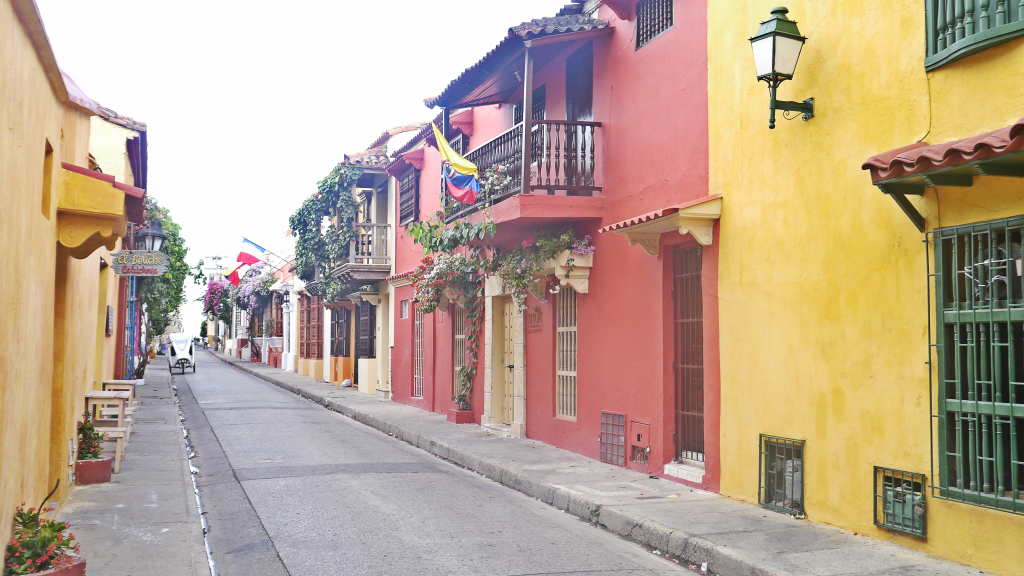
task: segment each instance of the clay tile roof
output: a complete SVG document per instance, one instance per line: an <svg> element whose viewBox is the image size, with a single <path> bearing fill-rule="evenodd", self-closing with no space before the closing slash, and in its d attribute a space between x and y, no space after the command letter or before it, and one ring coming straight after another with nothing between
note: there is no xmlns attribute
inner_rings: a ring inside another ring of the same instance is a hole
<svg viewBox="0 0 1024 576"><path fill-rule="evenodd" d="M920 174L1016 152L1024 151L1024 118L1009 126L985 134L937 145L930 145L926 142L920 142L885 152L871 157L862 165L862 169L870 171L873 183Z"/></svg>
<svg viewBox="0 0 1024 576"><path fill-rule="evenodd" d="M352 166L374 168L386 168L389 162L387 147L386 145L357 153L345 155L342 164Z"/></svg>
<svg viewBox="0 0 1024 576"><path fill-rule="evenodd" d="M129 117L121 115L113 110L100 105L98 108L98 113L101 117L110 122L135 131L147 131L147 124L137 121Z"/></svg>
<svg viewBox="0 0 1024 576"><path fill-rule="evenodd" d="M419 133L399 149L393 153L392 157L394 161L397 161L401 155L413 149L425 138L432 133L431 124L431 122L423 123L423 126ZM440 126L443 120L443 113L439 113L433 120L433 123Z"/></svg>
<svg viewBox="0 0 1024 576"><path fill-rule="evenodd" d="M372 143L366 148L368 150L386 145L393 136L406 132L417 130L421 130L425 127L429 126L429 123L419 122L420 123L409 124L397 127L391 128L385 131Z"/></svg>
<svg viewBox="0 0 1024 576"><path fill-rule="evenodd" d="M486 54L477 62L466 69L443 90L441 94L424 100L426 105L432 109L440 101L450 94L452 90L462 82L473 76L478 72L484 72L489 63L503 55L511 48L518 48L522 41L547 36L609 27L607 22L580 14L564 14L567 6L558 16L531 20L509 28L507 35L498 45Z"/></svg>
<svg viewBox="0 0 1024 576"><path fill-rule="evenodd" d="M681 210L709 202L721 198L721 196L717 194L703 197L674 206L668 207L653 211L637 216L600 228L598 232L603 233L625 228L660 218L680 211Z"/></svg>
<svg viewBox="0 0 1024 576"><path fill-rule="evenodd" d="M602 28L607 27L607 22L589 17L582 14L570 14L569 15L541 18L522 23L511 28L509 32L518 36L525 40L554 34Z"/></svg>

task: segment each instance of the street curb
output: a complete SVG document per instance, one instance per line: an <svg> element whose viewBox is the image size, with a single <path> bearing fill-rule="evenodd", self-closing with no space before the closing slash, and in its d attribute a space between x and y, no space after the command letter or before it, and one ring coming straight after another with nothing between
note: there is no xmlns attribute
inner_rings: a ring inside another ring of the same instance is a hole
<svg viewBox="0 0 1024 576"><path fill-rule="evenodd" d="M500 462L465 452L446 443L403 427L318 394L275 378L246 366L246 362L223 357L211 351L217 359L246 373L328 408L365 425L398 438L427 452L478 473L492 480L612 532L699 566L707 562L709 573L733 576L793 576L789 571L757 565L744 553L685 532L669 528L660 523L619 510L606 508L582 495L550 482L531 477ZM891 568L862 574L866 576L890 574Z"/></svg>

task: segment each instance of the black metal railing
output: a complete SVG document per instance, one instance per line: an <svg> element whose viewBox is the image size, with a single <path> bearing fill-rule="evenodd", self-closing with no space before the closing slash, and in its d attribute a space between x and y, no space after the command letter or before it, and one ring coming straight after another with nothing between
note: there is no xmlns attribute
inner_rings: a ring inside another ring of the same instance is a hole
<svg viewBox="0 0 1024 576"><path fill-rule="evenodd" d="M523 153L523 124L520 123L466 154L466 159L474 163L482 175L488 168L501 165L510 179L502 188L488 192L482 190L473 204L458 203L446 190L442 199L448 223L523 192L556 195L592 196L602 190L596 183L596 134L602 123L555 120L539 120L533 122L530 155L531 173L527 189L522 185Z"/></svg>

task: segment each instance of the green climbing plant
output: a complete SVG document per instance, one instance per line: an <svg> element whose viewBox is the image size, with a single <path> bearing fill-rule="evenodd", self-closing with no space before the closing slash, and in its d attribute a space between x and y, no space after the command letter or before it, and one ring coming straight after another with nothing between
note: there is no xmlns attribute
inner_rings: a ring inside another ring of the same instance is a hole
<svg viewBox="0 0 1024 576"><path fill-rule="evenodd" d="M289 226L296 239L295 263L297 275L306 282L311 282L319 271L318 283L326 302L335 301L345 293L356 288L342 284L332 276L333 269L347 258L350 242L355 233L353 227L359 208L358 203L352 194L352 188L362 174L363 169L339 164L324 178L317 183L317 192L305 199L297 211L289 217Z"/></svg>

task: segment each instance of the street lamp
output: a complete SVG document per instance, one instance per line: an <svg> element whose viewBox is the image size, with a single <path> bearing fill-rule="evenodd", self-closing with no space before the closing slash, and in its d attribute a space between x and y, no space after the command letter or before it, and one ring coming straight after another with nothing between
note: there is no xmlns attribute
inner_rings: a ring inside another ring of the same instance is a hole
<svg viewBox="0 0 1024 576"><path fill-rule="evenodd" d="M788 9L784 7L778 7L771 10L772 18L763 22L754 37L750 38L758 81L765 81L770 87L770 112L769 129L775 129L775 109L801 113L805 122L814 116L814 99L810 98L800 102L777 101L776 96L777 87L784 81L792 79L806 38L800 35L796 22L789 20L786 16Z"/></svg>
<svg viewBox="0 0 1024 576"><path fill-rule="evenodd" d="M142 242L143 247L147 251L160 251L167 237L163 232L161 224L159 220L153 220L145 225L142 230L138 233L138 237Z"/></svg>

